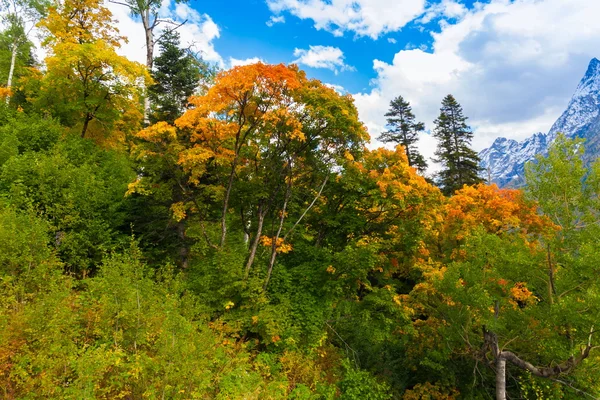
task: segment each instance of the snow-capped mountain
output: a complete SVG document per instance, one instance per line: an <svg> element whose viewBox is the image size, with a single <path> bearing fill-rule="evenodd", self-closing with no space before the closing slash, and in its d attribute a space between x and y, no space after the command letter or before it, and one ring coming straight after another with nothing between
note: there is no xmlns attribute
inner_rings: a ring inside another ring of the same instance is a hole
<svg viewBox="0 0 600 400"><path fill-rule="evenodd" d="M520 184L524 175L524 166L526 162L532 160L536 154L543 153L548 149L548 135L541 133L537 133L531 137L520 142L514 140L501 137L496 139L491 147L483 150L479 155L483 169L483 174L486 180L490 179L501 187L510 185L515 186Z"/></svg>
<svg viewBox="0 0 600 400"><path fill-rule="evenodd" d="M536 154L547 154L548 147L556 137L558 132L562 132L568 137L581 137L586 139L586 154L587 158L597 157L600 153L600 61L594 57L591 61L585 74L572 97L566 110L558 119L547 134L538 133L520 142L504 138L497 138L490 148L485 149L479 153L485 177L501 186L518 186L523 183L525 162L533 160Z"/></svg>

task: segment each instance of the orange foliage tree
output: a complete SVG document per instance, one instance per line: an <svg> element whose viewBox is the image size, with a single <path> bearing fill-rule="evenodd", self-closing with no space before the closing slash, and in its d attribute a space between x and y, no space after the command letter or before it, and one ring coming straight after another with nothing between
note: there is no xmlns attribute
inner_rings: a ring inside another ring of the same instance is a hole
<svg viewBox="0 0 600 400"><path fill-rule="evenodd" d="M265 287L280 249L290 249L290 245L283 243L319 197L320 190L312 191L311 187L323 187L334 169L343 162L345 153L359 154L368 135L359 120L352 99L348 96L342 96L315 80L310 80L294 66L258 64L226 70L218 75L213 86L204 94L190 98L190 109L175 122L175 128L162 122L139 133L138 159L147 163L169 160L176 182L166 184L182 192L176 196L171 208L176 219L182 221L191 214L198 215L201 223L210 222L219 204L218 220L220 231L215 245L204 227L202 229L210 246L222 249L227 237L228 225L237 213L247 241L251 240L245 269L247 276L252 266L262 237L266 236L271 249ZM151 173L152 166L147 166L145 176L132 186L132 192L157 191L155 185L161 185ZM273 219L271 232L263 233L266 218ZM236 214L230 213L232 200ZM298 218L290 220L287 234L286 225L292 216Z"/></svg>
<svg viewBox="0 0 600 400"><path fill-rule="evenodd" d="M516 234L533 243L538 241L543 235L552 233L556 227L548 218L541 216L538 212L538 205L534 202L527 200L521 190L513 189L501 189L494 185L478 184L474 186L465 186L448 199L447 205L441 210L443 222L438 229L437 236L440 246L452 247L457 251L454 255L461 251L458 246L474 231L481 228L491 234Z"/></svg>
<svg viewBox="0 0 600 400"><path fill-rule="evenodd" d="M282 65L271 66L260 63L250 66L236 67L219 75L214 86L203 96L192 97L189 102L193 107L175 122L178 127L189 131L191 147L180 154L180 163L190 174L192 180L197 180L204 174L207 161L211 160L218 164L227 165L229 170L224 187L223 204L221 219L221 234L219 242L220 247L224 246L227 230L227 213L234 180L242 152L251 142L257 143L265 140L261 136L271 137L275 125L291 126L289 138L301 140L303 135L298 128L298 123L288 109L292 104L292 91L300 87L299 73Z"/></svg>

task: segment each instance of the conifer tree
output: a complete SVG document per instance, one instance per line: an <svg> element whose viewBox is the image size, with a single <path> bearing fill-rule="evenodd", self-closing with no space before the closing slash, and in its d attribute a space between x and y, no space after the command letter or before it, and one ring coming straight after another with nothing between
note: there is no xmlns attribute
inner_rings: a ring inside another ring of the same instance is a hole
<svg viewBox="0 0 600 400"><path fill-rule="evenodd" d="M151 124L160 121L165 121L171 124L184 112L187 100L194 92L200 83L201 77L209 75L209 69L207 65L185 50L180 48L180 35L174 31L166 31L159 41L161 54L154 59L154 69L152 73L155 84L149 87L149 96L152 106L151 114L149 117Z"/></svg>
<svg viewBox="0 0 600 400"><path fill-rule="evenodd" d="M434 160L442 165L442 169L438 174L438 184L445 195L451 195L465 185L473 185L484 181L479 175L480 169L480 160L477 154L470 146L473 134L466 122L467 118L463 114L463 109L452 95L448 95L443 99L439 117L434 122L436 126L433 134L439 141Z"/></svg>
<svg viewBox="0 0 600 400"><path fill-rule="evenodd" d="M415 122L415 116L412 112L412 109L409 102L405 101L402 96L398 96L390 102L390 109L385 115L387 117L387 124L389 130L381 134L378 139L385 143L390 143L401 144L405 149L409 165L415 167L420 173L424 173L427 168L427 163L423 157L416 148L419 132L424 131L424 124L421 122Z"/></svg>

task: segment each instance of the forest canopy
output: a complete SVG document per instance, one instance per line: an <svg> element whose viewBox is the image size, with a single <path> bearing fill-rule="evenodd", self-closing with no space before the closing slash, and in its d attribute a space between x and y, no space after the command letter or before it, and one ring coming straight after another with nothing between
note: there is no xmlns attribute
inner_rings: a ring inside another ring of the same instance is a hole
<svg viewBox="0 0 600 400"><path fill-rule="evenodd" d="M35 60L32 43L17 17L0 36L0 322L0 394L7 399L143 399L321 399L596 398L600 396L600 361L597 332L600 315L600 163L583 163L584 142L559 136L548 152L526 166L527 185L520 189L503 189L483 183L463 110L452 95L444 98L435 130L443 171L435 178L423 176L427 163L415 148L416 137L424 128L400 95L383 114L390 125L382 137L394 146L370 149L370 138L350 95L343 95L292 65L255 63L222 71L182 47L176 28L156 37L157 55L150 53L148 66L133 62L116 52L122 39L106 6L98 0L67 0L42 4L18 0L44 33L45 60Z"/></svg>

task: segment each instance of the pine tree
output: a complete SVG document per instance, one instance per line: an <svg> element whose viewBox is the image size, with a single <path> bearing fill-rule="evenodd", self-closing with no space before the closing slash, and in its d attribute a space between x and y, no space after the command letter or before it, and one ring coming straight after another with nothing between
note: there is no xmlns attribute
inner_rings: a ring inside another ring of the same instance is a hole
<svg viewBox="0 0 600 400"><path fill-rule="evenodd" d="M381 134L378 139L385 143L390 143L401 144L405 149L409 165L415 167L420 173L424 173L427 168L427 163L423 157L416 148L419 133L424 130L424 124L421 122L415 122L415 116L412 112L412 109L409 102L405 101L402 96L398 96L390 102L390 109L385 115L387 117L387 124L389 130Z"/></svg>
<svg viewBox="0 0 600 400"><path fill-rule="evenodd" d="M484 181L479 175L480 169L480 160L477 154L470 146L473 134L470 128L466 123L467 118L463 114L462 108L452 95L448 95L443 99L439 117L434 122L436 126L433 134L439 141L434 160L442 165L443 169L438 174L438 183L445 195L450 195L465 185L472 185Z"/></svg>
<svg viewBox="0 0 600 400"><path fill-rule="evenodd" d="M182 114L185 109L188 99L198 87L202 78L210 75L210 69L204 62L185 50L180 48L180 38L178 33L174 31L166 31L158 41L161 54L154 59L154 69L151 73L155 83L148 90L152 106L149 119L152 124L161 121L165 121L171 124Z"/></svg>

